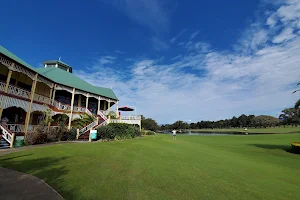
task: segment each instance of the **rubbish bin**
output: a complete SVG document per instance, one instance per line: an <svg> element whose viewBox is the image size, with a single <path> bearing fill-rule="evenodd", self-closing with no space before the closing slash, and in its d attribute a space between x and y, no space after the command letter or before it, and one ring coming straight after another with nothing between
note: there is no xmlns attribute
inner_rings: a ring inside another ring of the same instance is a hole
<svg viewBox="0 0 300 200"><path fill-rule="evenodd" d="M14 147L19 147L23 146L24 142L24 136L16 136L14 144Z"/></svg>
<svg viewBox="0 0 300 200"><path fill-rule="evenodd" d="M91 130L90 133L90 139L94 140L97 139L97 130Z"/></svg>

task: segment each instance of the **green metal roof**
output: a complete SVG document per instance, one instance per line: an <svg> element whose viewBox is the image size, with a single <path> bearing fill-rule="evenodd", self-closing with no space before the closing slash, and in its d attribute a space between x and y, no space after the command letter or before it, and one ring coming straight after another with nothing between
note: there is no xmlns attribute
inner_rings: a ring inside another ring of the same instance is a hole
<svg viewBox="0 0 300 200"><path fill-rule="evenodd" d="M73 74L56 67L50 67L48 68L37 68L36 71L43 76L57 83L71 87L74 87L81 90L99 95L117 100L118 100L112 89L99 87L94 86L81 79Z"/></svg>
<svg viewBox="0 0 300 200"><path fill-rule="evenodd" d="M1 53L13 60L19 63L33 71L34 71L56 83L71 87L76 87L74 88L78 89L91 93L99 95L113 99L118 100L112 89L108 88L98 87L92 85L81 79L73 74L58 68L53 67L45 68L34 68L24 61L6 49L0 45L0 53ZM70 66L60 61L58 61L65 65Z"/></svg>
<svg viewBox="0 0 300 200"><path fill-rule="evenodd" d="M19 63L23 65L31 70L36 71L35 68L34 68L30 65L15 55L2 46L0 44L0 53L1 53L13 60L14 60Z"/></svg>

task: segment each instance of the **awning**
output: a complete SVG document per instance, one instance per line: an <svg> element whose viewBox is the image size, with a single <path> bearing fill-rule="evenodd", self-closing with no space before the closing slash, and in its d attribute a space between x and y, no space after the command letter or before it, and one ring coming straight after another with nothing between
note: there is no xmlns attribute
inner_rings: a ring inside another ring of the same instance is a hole
<svg viewBox="0 0 300 200"><path fill-rule="evenodd" d="M117 110L122 111L134 111L134 109L126 106L120 108Z"/></svg>
<svg viewBox="0 0 300 200"><path fill-rule="evenodd" d="M30 103L30 102L15 98L6 96L5 104L4 105L4 109L11 107L14 107L21 108L25 111L28 112L29 107ZM38 111L43 112L47 110L48 106L40 105L41 104L32 103L32 105L31 112ZM5 97L2 95L1 94L0 101L2 104L2 99Z"/></svg>

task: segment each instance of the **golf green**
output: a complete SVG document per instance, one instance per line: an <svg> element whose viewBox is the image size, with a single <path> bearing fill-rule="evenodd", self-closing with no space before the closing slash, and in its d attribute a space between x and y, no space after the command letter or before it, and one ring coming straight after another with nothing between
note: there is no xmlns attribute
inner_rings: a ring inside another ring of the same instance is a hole
<svg viewBox="0 0 300 200"><path fill-rule="evenodd" d="M213 136L198 136L178 135L177 140L173 140L171 135L158 135L130 140L107 142L59 144L38 148L34 148L0 157L0 166L31 174L44 180L60 193L66 199L140 199L233 199L273 199L283 200L300 199L300 156L289 152L292 142L300 141L300 134L274 134L270 135L235 135Z"/></svg>

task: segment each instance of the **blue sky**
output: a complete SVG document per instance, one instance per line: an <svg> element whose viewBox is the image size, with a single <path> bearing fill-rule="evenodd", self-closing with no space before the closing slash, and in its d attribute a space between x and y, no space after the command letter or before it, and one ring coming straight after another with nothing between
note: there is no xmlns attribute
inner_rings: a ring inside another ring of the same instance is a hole
<svg viewBox="0 0 300 200"><path fill-rule="evenodd" d="M120 100L120 105L135 105L139 113L155 119L160 123L171 123L177 120L216 120L244 114L270 114L276 116L283 108L292 106L300 94L292 94L300 74L300 0L230 0L226 1L216 0L209 1L149 0L94 0L87 3L80 1L32 1L28 2L11 0L2 2L1 21L0 44L8 49L35 67L41 67L42 61L62 57L63 61L73 66L73 73L95 85L112 87Z"/></svg>

